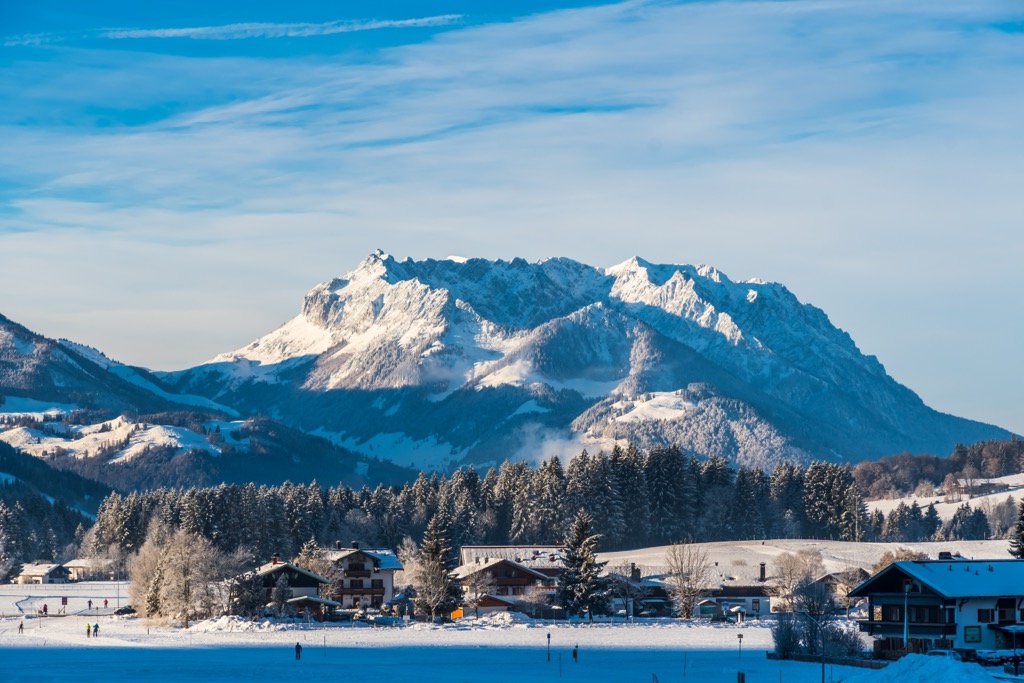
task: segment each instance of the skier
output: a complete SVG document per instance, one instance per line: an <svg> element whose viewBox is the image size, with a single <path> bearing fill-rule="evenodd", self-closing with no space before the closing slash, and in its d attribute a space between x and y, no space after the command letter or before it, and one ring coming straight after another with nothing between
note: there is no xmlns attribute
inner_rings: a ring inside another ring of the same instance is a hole
<svg viewBox="0 0 1024 683"><path fill-rule="evenodd" d="M98 637L99 626L98 623L94 623L92 633L93 637Z"/></svg>
<svg viewBox="0 0 1024 683"><path fill-rule="evenodd" d="M92 609L92 601L90 598L87 603L89 611L90 610Z"/></svg>
<svg viewBox="0 0 1024 683"><path fill-rule="evenodd" d="M108 604L108 600L104 598L103 603L104 609L107 609Z"/></svg>
<svg viewBox="0 0 1024 683"><path fill-rule="evenodd" d="M89 638L91 634L91 626L88 622L86 625L86 632L87 638Z"/></svg>
<svg viewBox="0 0 1024 683"><path fill-rule="evenodd" d="M301 652L302 648L301 644L297 642L295 646L295 659L298 660L301 658Z"/></svg>
<svg viewBox="0 0 1024 683"><path fill-rule="evenodd" d="M23 622L19 622L19 625L18 630L19 634L23 634L24 631Z"/></svg>

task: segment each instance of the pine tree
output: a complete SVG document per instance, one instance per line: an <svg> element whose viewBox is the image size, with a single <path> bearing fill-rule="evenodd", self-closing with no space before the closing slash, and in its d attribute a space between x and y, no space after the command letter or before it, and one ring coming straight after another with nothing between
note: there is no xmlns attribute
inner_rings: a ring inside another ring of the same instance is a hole
<svg viewBox="0 0 1024 683"><path fill-rule="evenodd" d="M559 600L569 613L581 616L586 611L592 621L594 612L603 612L607 610L608 594L605 582L600 573L605 563L597 562L595 552L600 535L592 533L592 519L585 509L580 508L576 515L564 540L563 560L565 569L559 578Z"/></svg>
<svg viewBox="0 0 1024 683"><path fill-rule="evenodd" d="M1009 553L1014 557L1020 559L1024 559L1024 497L1021 498L1018 510L1018 518L1011 535L1009 545Z"/></svg>

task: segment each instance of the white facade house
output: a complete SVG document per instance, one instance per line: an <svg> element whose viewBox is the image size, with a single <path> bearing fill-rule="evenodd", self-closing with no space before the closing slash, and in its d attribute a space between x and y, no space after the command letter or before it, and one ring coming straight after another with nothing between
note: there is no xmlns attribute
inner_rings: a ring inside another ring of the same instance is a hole
<svg viewBox="0 0 1024 683"><path fill-rule="evenodd" d="M323 556L337 567L339 576L332 588L332 596L339 601L344 609L358 609L379 608L385 603L391 601L395 594L395 584L394 575L403 568L395 553L387 549L360 549L356 543L353 547L345 548L323 549Z"/></svg>
<svg viewBox="0 0 1024 683"><path fill-rule="evenodd" d="M68 579L68 572L62 564L50 563L45 564L39 563L35 564L24 564L16 582L22 584L47 584L66 583Z"/></svg>
<svg viewBox="0 0 1024 683"><path fill-rule="evenodd" d="M883 656L941 648L982 649L1010 649L1024 645L1021 629L1024 624L1024 560L1010 559L976 560L957 556L934 560L894 562L850 591L849 596L868 600L868 618L860 621L860 630L874 637L876 653Z"/></svg>

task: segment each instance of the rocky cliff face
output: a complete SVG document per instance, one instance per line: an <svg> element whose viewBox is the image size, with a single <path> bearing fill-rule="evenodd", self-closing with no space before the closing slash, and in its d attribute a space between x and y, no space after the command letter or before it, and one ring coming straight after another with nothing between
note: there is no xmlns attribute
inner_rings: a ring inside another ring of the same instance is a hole
<svg viewBox="0 0 1024 683"><path fill-rule="evenodd" d="M861 354L848 334L834 327L822 311L800 301L782 285L756 281L734 282L710 266L656 265L636 258L604 270L563 258L539 262L470 260L398 261L378 251L342 278L318 285L306 295L299 316L248 346L194 368L163 376L180 390L201 394L242 411L263 413L371 455L428 468L467 461L486 462L516 456L540 456L631 439L645 446L669 443L750 465L817 458L852 460L905 450L947 453L956 442L1009 436L1004 430L932 411L913 392L894 381L875 358Z"/></svg>

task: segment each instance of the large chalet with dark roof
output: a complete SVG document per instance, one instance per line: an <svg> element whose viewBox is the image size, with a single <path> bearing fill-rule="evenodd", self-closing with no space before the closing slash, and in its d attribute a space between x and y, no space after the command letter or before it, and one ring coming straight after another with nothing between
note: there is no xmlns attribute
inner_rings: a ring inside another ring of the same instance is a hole
<svg viewBox="0 0 1024 683"><path fill-rule="evenodd" d="M940 560L904 561L894 562L852 590L849 596L868 600L868 618L860 621L860 630L874 637L876 656L896 657L906 652L919 652L943 648L986 649L1010 649L1017 647L1024 646L1024 638L1019 635L1024 627L1024 560L1008 559L976 560L950 556Z"/></svg>

